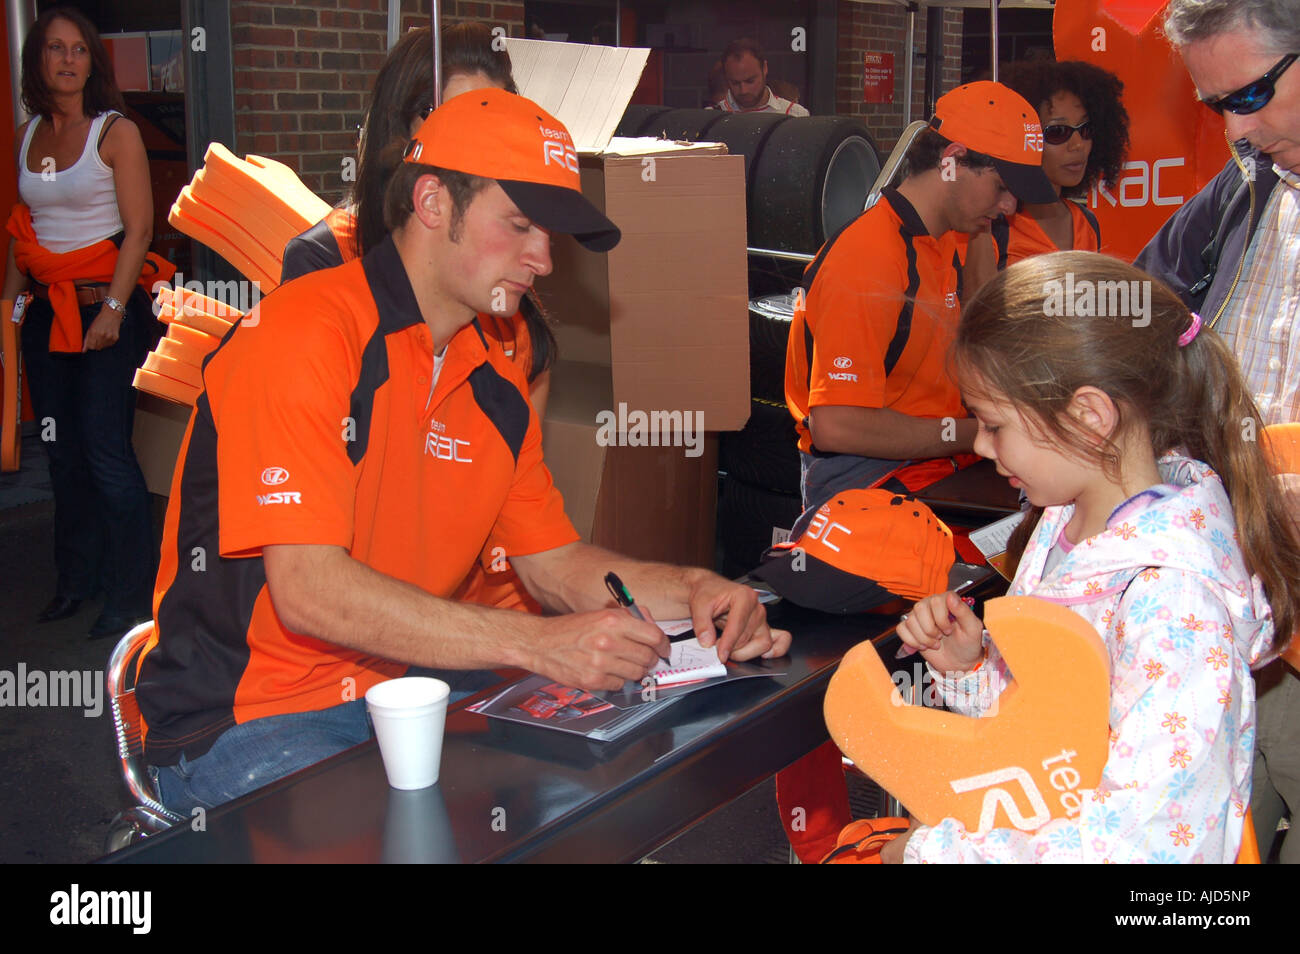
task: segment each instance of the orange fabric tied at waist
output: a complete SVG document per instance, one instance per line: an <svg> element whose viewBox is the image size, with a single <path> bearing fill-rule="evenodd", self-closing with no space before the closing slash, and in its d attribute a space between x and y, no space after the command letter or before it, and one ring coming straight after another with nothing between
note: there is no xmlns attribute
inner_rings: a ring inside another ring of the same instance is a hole
<svg viewBox="0 0 1300 954"><path fill-rule="evenodd" d="M75 280L111 282L119 250L111 240L105 239L88 246L65 253L54 253L41 246L36 238L29 207L20 202L15 205L7 222L7 229L14 238L13 254L17 268L35 280L49 287L49 298L54 315L50 335L49 348L51 352L80 353L83 349L82 329ZM149 251L136 282L147 290L160 281L170 281L176 271L175 265Z"/></svg>

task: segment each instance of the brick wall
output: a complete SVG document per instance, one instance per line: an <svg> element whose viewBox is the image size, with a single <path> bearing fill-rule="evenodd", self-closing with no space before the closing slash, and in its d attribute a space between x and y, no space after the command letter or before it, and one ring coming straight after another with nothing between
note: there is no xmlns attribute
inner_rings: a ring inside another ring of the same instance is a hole
<svg viewBox="0 0 1300 954"><path fill-rule="evenodd" d="M348 187L342 178L344 159L355 154L357 130L374 77L386 56L388 0L232 0L231 9L237 154L255 153L279 160L295 170L307 186L331 204L339 200ZM443 3L444 24L473 18L506 26L511 36L523 35L523 1L487 3L449 0ZM419 0L405 0L403 27L428 24L427 6Z"/></svg>
<svg viewBox="0 0 1300 954"><path fill-rule="evenodd" d="M903 105L907 16L905 10L894 6L839 0L837 7L838 35L836 91L836 114L862 118L872 133L883 159L892 148L905 125ZM869 104L862 101L862 54L866 52L885 52L894 54L894 102L890 104ZM962 31L961 9L944 10L944 67L941 74L941 94L958 85L960 77ZM916 18L912 119L922 118L924 94L924 60L921 56L926 46L926 20L923 8Z"/></svg>

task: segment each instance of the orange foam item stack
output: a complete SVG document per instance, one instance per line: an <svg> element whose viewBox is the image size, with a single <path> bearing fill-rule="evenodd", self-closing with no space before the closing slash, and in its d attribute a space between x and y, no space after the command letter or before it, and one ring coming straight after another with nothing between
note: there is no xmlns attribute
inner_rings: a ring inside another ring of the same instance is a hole
<svg viewBox="0 0 1300 954"><path fill-rule="evenodd" d="M167 332L136 373L134 383L136 388L177 403L193 406L202 388L201 364L243 313L221 302L192 291L162 287L157 296L160 320L167 324Z"/></svg>
<svg viewBox="0 0 1300 954"><path fill-rule="evenodd" d="M283 250L288 241L323 218L330 207L303 185L294 172L282 163L256 156L240 159L219 143L211 143L205 155L205 165L182 190L171 210L169 221L174 227L217 252L250 280L257 282L264 295L278 286Z"/></svg>

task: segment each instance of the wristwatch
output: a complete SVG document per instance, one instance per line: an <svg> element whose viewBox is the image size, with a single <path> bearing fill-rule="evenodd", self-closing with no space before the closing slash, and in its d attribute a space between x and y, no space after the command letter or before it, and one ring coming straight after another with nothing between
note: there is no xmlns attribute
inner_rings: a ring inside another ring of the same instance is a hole
<svg viewBox="0 0 1300 954"><path fill-rule="evenodd" d="M102 300L104 305L119 313L120 316L125 317L125 306L121 301L111 296L107 296Z"/></svg>

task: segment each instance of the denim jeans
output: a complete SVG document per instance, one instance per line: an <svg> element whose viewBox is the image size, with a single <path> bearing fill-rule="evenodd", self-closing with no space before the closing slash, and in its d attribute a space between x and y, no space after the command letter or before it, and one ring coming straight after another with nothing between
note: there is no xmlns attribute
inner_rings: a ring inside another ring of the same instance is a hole
<svg viewBox="0 0 1300 954"><path fill-rule="evenodd" d="M832 454L817 456L801 451L801 490L803 511L792 529L791 540L797 539L807 528L820 507L845 490L868 488L894 470L911 463L910 461L875 459L846 454Z"/></svg>
<svg viewBox="0 0 1300 954"><path fill-rule="evenodd" d="M158 548L153 539L150 498L131 443L136 395L131 381L152 342L156 321L143 294L138 292L132 295L117 343L106 349L78 354L54 354L47 349L53 314L48 300L33 299L22 330L22 350L36 421L45 440L55 501L55 559L58 576L55 595L89 600L102 588L106 595L105 613L149 616ZM97 303L81 307L83 335L103 306Z"/></svg>
<svg viewBox="0 0 1300 954"><path fill-rule="evenodd" d="M149 768L160 799L169 810L188 817L195 807L210 808L239 797L368 740L372 732L364 698L322 710L265 717L237 725L225 731L203 755L192 760L182 756L176 765ZM491 672L474 670L450 674L453 680L449 706L500 680ZM408 675L444 675L435 671L412 669Z"/></svg>

